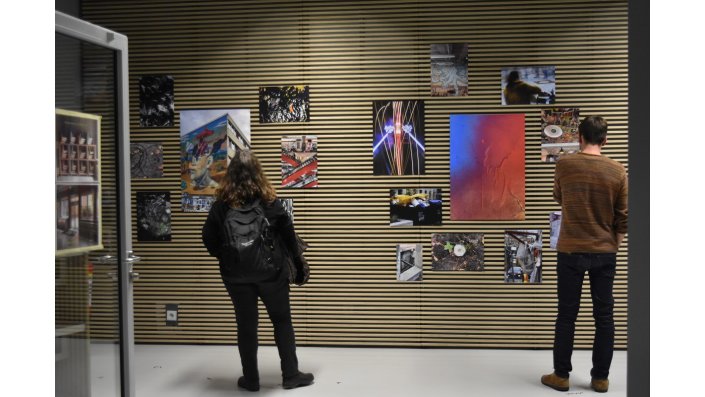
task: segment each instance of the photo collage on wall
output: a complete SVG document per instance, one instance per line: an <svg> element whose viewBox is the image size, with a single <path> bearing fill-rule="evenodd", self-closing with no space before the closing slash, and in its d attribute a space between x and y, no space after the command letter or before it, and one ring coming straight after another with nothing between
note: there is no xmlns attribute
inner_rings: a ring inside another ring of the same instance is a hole
<svg viewBox="0 0 705 397"><path fill-rule="evenodd" d="M317 157L318 141L316 136L305 135L303 136L285 136L281 138L281 167L282 179L281 186L291 188L313 188L318 187L318 162Z"/></svg>
<svg viewBox="0 0 705 397"><path fill-rule="evenodd" d="M139 82L140 104L140 127L172 127L174 124L174 80L172 76L166 75L146 75L140 77Z"/></svg>
<svg viewBox="0 0 705 397"><path fill-rule="evenodd" d="M397 244L397 281L422 281L423 277L423 265L422 244Z"/></svg>
<svg viewBox="0 0 705 397"><path fill-rule="evenodd" d="M504 271L505 283L541 283L542 279L541 267L542 251L542 247L541 230L507 230L505 233L505 267Z"/></svg>
<svg viewBox="0 0 705 397"><path fill-rule="evenodd" d="M137 241L171 241L171 215L170 192L166 191L156 191L152 192L146 191L141 191L136 193L137 225Z"/></svg>
<svg viewBox="0 0 705 397"><path fill-rule="evenodd" d="M180 115L181 155L181 174L182 208L183 212L208 212L215 199L215 192L226 172L229 160L239 150L245 150L250 148L250 138L249 109L207 109L205 110L183 110Z"/></svg>
<svg viewBox="0 0 705 397"><path fill-rule="evenodd" d="M433 225L442 225L442 198L441 189L435 188L403 188L401 189L390 189L390 226L395 227L403 227Z"/></svg>
<svg viewBox="0 0 705 397"><path fill-rule="evenodd" d="M541 110L541 161L547 163L556 163L561 155L575 153L580 149L578 130L579 124L579 109L575 108L552 108Z"/></svg>
<svg viewBox="0 0 705 397"><path fill-rule="evenodd" d="M56 152L55 185L56 198L55 205L55 252L57 256L77 254L102 248L100 161L100 146L101 116L59 109L55 109L55 148Z"/></svg>
<svg viewBox="0 0 705 397"><path fill-rule="evenodd" d="M503 68L501 72L502 105L554 104L556 101L556 70L555 66L528 66L526 67L513 67Z"/></svg>

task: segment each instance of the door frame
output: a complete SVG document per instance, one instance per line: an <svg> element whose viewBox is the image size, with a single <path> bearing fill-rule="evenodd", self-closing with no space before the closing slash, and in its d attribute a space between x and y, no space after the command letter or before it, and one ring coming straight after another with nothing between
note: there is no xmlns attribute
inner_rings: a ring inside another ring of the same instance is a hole
<svg viewBox="0 0 705 397"><path fill-rule="evenodd" d="M118 209L118 256L119 314L121 397L135 397L134 358L134 319L132 275L132 262L130 258L132 251L130 197L131 199L129 144L129 80L128 57L128 38L124 35L57 11L55 11L55 32L70 37L116 51L116 101L117 151L119 204Z"/></svg>

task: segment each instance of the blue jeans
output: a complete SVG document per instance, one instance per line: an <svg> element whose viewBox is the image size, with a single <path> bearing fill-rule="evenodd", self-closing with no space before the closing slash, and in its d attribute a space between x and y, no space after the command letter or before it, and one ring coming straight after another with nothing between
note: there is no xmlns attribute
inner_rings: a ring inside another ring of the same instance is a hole
<svg viewBox="0 0 705 397"><path fill-rule="evenodd" d="M586 270L589 277L595 324L595 332L592 357L593 365L591 377L601 379L607 379L613 355L615 330L613 312L614 307L613 288L616 266L616 253L567 253L559 252L557 264L558 286L558 313L555 325L555 335L553 352L554 368L556 375L566 378L572 370L571 359L573 348L575 329L575 324L579 309L584 277Z"/></svg>

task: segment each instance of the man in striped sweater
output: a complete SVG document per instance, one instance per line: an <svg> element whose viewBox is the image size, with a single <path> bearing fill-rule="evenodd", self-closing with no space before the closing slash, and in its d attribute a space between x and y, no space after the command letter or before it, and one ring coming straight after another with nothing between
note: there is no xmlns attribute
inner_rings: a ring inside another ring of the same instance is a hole
<svg viewBox="0 0 705 397"><path fill-rule="evenodd" d="M569 391L569 374L572 369L571 363L576 319L578 314L585 271L589 275L595 325L591 377L591 387L597 392L607 392L609 384L608 376L613 354L615 329L613 315L613 285L616 267L616 254L627 230L627 178L625 169L621 164L602 155L601 150L606 143L607 123L603 118L595 116L585 117L579 127L581 151L576 154L562 156L556 166L553 195L562 208L562 221L557 248L558 252L557 270L558 306L553 353L554 361L554 372L541 378L543 384L561 391Z"/></svg>

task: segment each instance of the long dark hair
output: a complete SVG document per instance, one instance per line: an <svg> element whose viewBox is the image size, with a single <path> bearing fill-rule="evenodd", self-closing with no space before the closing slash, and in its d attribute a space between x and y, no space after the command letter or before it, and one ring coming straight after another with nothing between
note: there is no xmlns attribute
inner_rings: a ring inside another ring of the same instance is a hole
<svg viewBox="0 0 705 397"><path fill-rule="evenodd" d="M235 156L231 159L226 175L221 182L219 187L216 192L216 197L230 206L236 207L245 205L255 200L259 199L263 204L270 203L276 199L276 192L263 171L260 163L254 152L247 150L241 150L236 152Z"/></svg>

